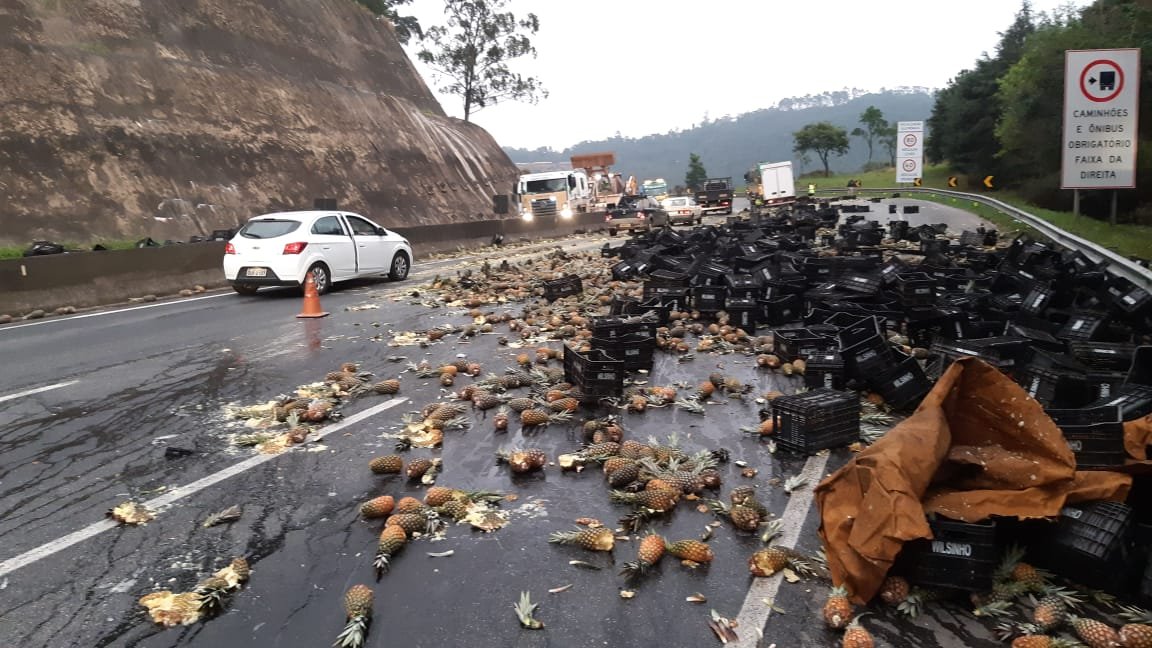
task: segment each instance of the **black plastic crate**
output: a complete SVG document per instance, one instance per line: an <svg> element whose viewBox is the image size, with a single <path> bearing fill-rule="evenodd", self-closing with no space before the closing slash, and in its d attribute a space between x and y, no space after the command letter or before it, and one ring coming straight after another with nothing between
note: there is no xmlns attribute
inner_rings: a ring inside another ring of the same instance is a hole
<svg viewBox="0 0 1152 648"><path fill-rule="evenodd" d="M809 281L818 283L828 281L832 279L834 275L834 271L832 262L829 257L804 257L798 261L794 261L797 270Z"/></svg>
<svg viewBox="0 0 1152 648"><path fill-rule="evenodd" d="M856 271L846 271L836 279L835 284L841 289L853 292L870 295L878 293L882 285L881 279L879 273L867 273Z"/></svg>
<svg viewBox="0 0 1152 648"><path fill-rule="evenodd" d="M1108 406L1119 406L1122 420L1131 421L1152 414L1152 386L1129 383L1122 386L1113 394L1106 398L1100 399L1090 404L1089 407Z"/></svg>
<svg viewBox="0 0 1152 648"><path fill-rule="evenodd" d="M760 321L771 326L777 326L792 323L800 320L803 314L803 303L801 297L795 294L781 296L758 300L761 312Z"/></svg>
<svg viewBox="0 0 1152 648"><path fill-rule="evenodd" d="M565 381L573 385L584 401L593 401L607 397L617 397L623 394L623 383L626 372L623 361L616 359L600 349L591 349L585 353L581 353L565 343L563 354Z"/></svg>
<svg viewBox="0 0 1152 648"><path fill-rule="evenodd" d="M1105 469L1124 465L1127 457L1124 442L1124 430L1120 407L1115 405L1074 409L1048 409L1047 413L1062 431L1069 445L1076 457L1077 468L1081 470Z"/></svg>
<svg viewBox="0 0 1152 648"><path fill-rule="evenodd" d="M1137 348L1134 344L1122 343L1088 342L1070 342L1069 347L1070 354L1085 365L1096 369L1116 371L1128 371L1133 362Z"/></svg>
<svg viewBox="0 0 1152 648"><path fill-rule="evenodd" d="M868 377L867 381L873 390L882 397L887 405L895 409L906 409L917 405L933 388L933 381L929 379L922 365L914 358L906 355L903 360L876 375Z"/></svg>
<svg viewBox="0 0 1152 648"><path fill-rule="evenodd" d="M670 314L674 309L678 310L682 303L686 303L686 299L679 301L674 297L661 297L657 296L642 301L637 304L633 313L643 316L648 316L655 319L659 326L667 325L670 320Z"/></svg>
<svg viewBox="0 0 1152 648"><path fill-rule="evenodd" d="M799 358L806 358L810 356L836 350L837 344L834 339L820 335L807 329L778 329L773 331L774 343L774 353L782 358L790 361Z"/></svg>
<svg viewBox="0 0 1152 648"><path fill-rule="evenodd" d="M705 312L715 312L723 309L727 294L727 290L725 286L709 285L697 286L691 289L691 305L694 310Z"/></svg>
<svg viewBox="0 0 1152 648"><path fill-rule="evenodd" d="M822 353L807 357L804 377L805 384L809 389L824 388L837 390L844 389L846 382L844 359L837 353Z"/></svg>
<svg viewBox="0 0 1152 648"><path fill-rule="evenodd" d="M553 301L560 298L581 294L583 290L581 278L577 275L573 274L559 279L544 281L543 284L544 298L549 301Z"/></svg>
<svg viewBox="0 0 1152 648"><path fill-rule="evenodd" d="M969 523L936 516L927 519L933 538L913 540L905 543L894 564L894 572L902 575L913 584L934 588L965 591L982 592L991 589L996 568L1000 560L1000 554L996 540L996 523L992 521Z"/></svg>
<svg viewBox="0 0 1152 648"><path fill-rule="evenodd" d="M929 346L929 355L933 358L926 367L926 371L929 377L934 380L939 378L955 360L969 356L979 358L989 364L1005 372L1011 371L1015 364L1014 359L1002 357L995 349L987 349L963 340L953 341L938 339Z"/></svg>
<svg viewBox="0 0 1152 648"><path fill-rule="evenodd" d="M1034 286L1024 297L1021 303L1021 310L1029 313L1038 315L1044 312L1051 305L1056 292L1051 286L1039 284Z"/></svg>
<svg viewBox="0 0 1152 648"><path fill-rule="evenodd" d="M784 449L809 453L850 444L859 440L859 421L860 405L858 397L853 393L820 388L798 394L779 397L772 402L772 412L775 432L774 439Z"/></svg>
<svg viewBox="0 0 1152 648"><path fill-rule="evenodd" d="M1121 372L1098 370L1091 370L1086 373L1086 379L1093 397L1094 402L1102 399L1107 400L1120 393L1120 389L1125 383L1127 375Z"/></svg>
<svg viewBox="0 0 1152 648"><path fill-rule="evenodd" d="M724 278L727 290L726 297L729 300L735 299L739 300L756 299L763 295L764 288L752 275L746 274L737 274L735 275L728 275Z"/></svg>
<svg viewBox="0 0 1152 648"><path fill-rule="evenodd" d="M1077 374L1064 369L1043 367L1030 364L1017 372L1014 377L1027 393L1044 407L1059 405L1063 407L1073 408L1086 405L1091 402L1092 393L1084 374Z"/></svg>
<svg viewBox="0 0 1152 648"><path fill-rule="evenodd" d="M618 295L614 295L609 306L609 316L622 316L636 313L640 302L639 298Z"/></svg>
<svg viewBox="0 0 1152 648"><path fill-rule="evenodd" d="M1108 319L1106 314L1096 313L1078 313L1072 315L1065 323L1056 335L1061 339L1081 341L1090 341L1098 339L1106 330Z"/></svg>
<svg viewBox="0 0 1152 648"><path fill-rule="evenodd" d="M612 266L610 270L613 279L619 281L627 281L637 276L638 272L636 266L630 261L620 261Z"/></svg>
<svg viewBox="0 0 1152 648"><path fill-rule="evenodd" d="M1126 379L1126 383L1130 384L1145 385L1152 385L1152 346L1140 346L1134 350L1133 355Z"/></svg>
<svg viewBox="0 0 1152 648"><path fill-rule="evenodd" d="M891 347L883 335L882 326L873 317L869 319L841 330L838 337L841 355L844 361L846 374L851 378L862 379L887 369L893 364Z"/></svg>
<svg viewBox="0 0 1152 648"><path fill-rule="evenodd" d="M1100 587L1102 579L1124 562L1134 530L1133 510L1126 504L1118 502L1095 501L1081 504L1067 505L1063 508L1054 529L1050 531L1046 539L1049 568L1064 577L1090 587Z"/></svg>
<svg viewBox="0 0 1152 648"><path fill-rule="evenodd" d="M1125 312L1130 314L1142 311L1152 304L1152 294L1141 288L1129 285L1122 288L1110 288L1109 292L1112 296L1114 303Z"/></svg>
<svg viewBox="0 0 1152 648"><path fill-rule="evenodd" d="M650 369L653 364L656 345L656 339L642 331L623 335L610 339L605 339L594 337L590 340L592 349L604 351L610 356L621 361L625 370Z"/></svg>
<svg viewBox="0 0 1152 648"><path fill-rule="evenodd" d="M923 304L930 303L935 300L935 280L926 273L920 272L907 272L897 274L895 283L898 294L908 304Z"/></svg>
<svg viewBox="0 0 1152 648"><path fill-rule="evenodd" d="M754 332L760 317L760 308L758 302L754 299L734 299L730 297L726 300L724 310L728 313L730 325L741 328L747 333Z"/></svg>
<svg viewBox="0 0 1152 648"><path fill-rule="evenodd" d="M688 274L665 269L660 269L651 272L645 282L645 286L679 288L684 288L689 286L690 278Z"/></svg>
<svg viewBox="0 0 1152 648"><path fill-rule="evenodd" d="M632 316L630 317L601 317L592 319L591 328L593 337L608 340L635 333L642 333L654 339L659 324L655 316Z"/></svg>

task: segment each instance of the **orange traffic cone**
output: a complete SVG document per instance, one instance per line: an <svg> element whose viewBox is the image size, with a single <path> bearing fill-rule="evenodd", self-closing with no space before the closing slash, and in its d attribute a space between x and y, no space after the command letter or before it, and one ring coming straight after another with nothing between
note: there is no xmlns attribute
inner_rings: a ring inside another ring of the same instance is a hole
<svg viewBox="0 0 1152 648"><path fill-rule="evenodd" d="M301 313L297 315L297 318L315 318L326 317L330 313L322 311L319 296L313 276L310 271L306 276L304 287L304 296L303 309Z"/></svg>

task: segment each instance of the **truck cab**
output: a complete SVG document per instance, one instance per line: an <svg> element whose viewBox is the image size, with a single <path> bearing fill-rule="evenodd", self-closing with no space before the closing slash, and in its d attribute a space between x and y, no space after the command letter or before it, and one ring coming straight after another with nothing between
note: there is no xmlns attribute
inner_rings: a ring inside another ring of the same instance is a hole
<svg viewBox="0 0 1152 648"><path fill-rule="evenodd" d="M702 207L702 212L706 214L711 213L732 214L734 195L731 178L713 178L706 180L702 188L695 193L696 202Z"/></svg>
<svg viewBox="0 0 1152 648"><path fill-rule="evenodd" d="M520 176L517 187L521 217L525 220L532 220L541 218L560 219L571 219L575 213L587 212L593 191L586 174L583 170L568 170L526 174Z"/></svg>
<svg viewBox="0 0 1152 648"><path fill-rule="evenodd" d="M647 179L642 182L642 190L643 194L659 202L663 201L669 197L668 185L662 177L655 179Z"/></svg>

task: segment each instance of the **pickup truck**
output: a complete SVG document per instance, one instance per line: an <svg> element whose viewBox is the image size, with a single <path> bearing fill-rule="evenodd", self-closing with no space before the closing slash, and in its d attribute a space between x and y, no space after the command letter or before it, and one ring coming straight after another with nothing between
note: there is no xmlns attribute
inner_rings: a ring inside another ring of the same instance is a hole
<svg viewBox="0 0 1152 648"><path fill-rule="evenodd" d="M701 207L703 213L732 214L734 193L732 189L731 177L707 179L702 188L695 193L695 200Z"/></svg>
<svg viewBox="0 0 1152 648"><path fill-rule="evenodd" d="M605 223L610 235L614 235L620 230L641 230L648 231L655 227L669 227L669 215L657 201L644 195L623 195L617 202L616 206L606 212Z"/></svg>

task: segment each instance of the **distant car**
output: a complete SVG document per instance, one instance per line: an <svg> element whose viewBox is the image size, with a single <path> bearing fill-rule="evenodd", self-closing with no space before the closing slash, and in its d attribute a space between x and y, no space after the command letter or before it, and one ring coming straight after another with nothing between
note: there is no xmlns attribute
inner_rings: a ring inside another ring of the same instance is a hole
<svg viewBox="0 0 1152 648"><path fill-rule="evenodd" d="M669 223L668 213L653 199L643 195L623 195L617 202L615 206L607 211L605 222L610 235L614 235L620 230L634 231L639 230L647 231L655 227L666 227Z"/></svg>
<svg viewBox="0 0 1152 648"><path fill-rule="evenodd" d="M357 214L337 211L295 211L265 214L250 219L226 245L223 266L226 278L238 294L251 295L263 286L303 286L308 272L312 272L317 289L323 295L336 282L370 276L387 274L392 280L403 280L408 276L413 258L412 249L407 239Z"/></svg>
<svg viewBox="0 0 1152 648"><path fill-rule="evenodd" d="M664 200L661 204L663 209L668 213L670 224L674 225L679 224L700 224L702 221L702 210L692 197L672 197Z"/></svg>

